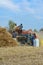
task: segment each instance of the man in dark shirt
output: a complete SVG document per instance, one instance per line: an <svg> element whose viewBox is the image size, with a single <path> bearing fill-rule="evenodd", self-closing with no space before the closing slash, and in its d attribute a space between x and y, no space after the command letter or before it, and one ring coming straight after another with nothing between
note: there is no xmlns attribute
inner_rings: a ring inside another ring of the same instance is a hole
<svg viewBox="0 0 43 65"><path fill-rule="evenodd" d="M18 26L19 30L18 31L20 35L22 32L23 25L21 24Z"/></svg>
<svg viewBox="0 0 43 65"><path fill-rule="evenodd" d="M19 26L18 26L21 31L23 27L23 26L21 23Z"/></svg>

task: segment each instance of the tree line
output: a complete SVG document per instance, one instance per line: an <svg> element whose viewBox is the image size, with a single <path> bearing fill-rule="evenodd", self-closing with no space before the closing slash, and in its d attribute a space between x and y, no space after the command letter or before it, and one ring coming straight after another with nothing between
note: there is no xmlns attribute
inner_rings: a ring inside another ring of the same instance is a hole
<svg viewBox="0 0 43 65"><path fill-rule="evenodd" d="M12 32L15 26L17 26L17 23L16 23L11 20L9 20L8 27L6 27L10 33L11 32ZM38 32L38 30L36 29L32 30L35 32ZM39 32L42 31L43 31L43 29L42 27L39 31Z"/></svg>

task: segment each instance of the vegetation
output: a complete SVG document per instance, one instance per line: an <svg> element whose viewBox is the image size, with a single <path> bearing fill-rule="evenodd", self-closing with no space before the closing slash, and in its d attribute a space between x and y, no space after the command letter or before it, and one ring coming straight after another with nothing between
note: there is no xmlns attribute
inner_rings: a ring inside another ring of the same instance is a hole
<svg viewBox="0 0 43 65"><path fill-rule="evenodd" d="M14 27L17 25L16 23L10 20L8 25L9 27L9 31L12 32Z"/></svg>
<svg viewBox="0 0 43 65"><path fill-rule="evenodd" d="M43 31L43 28L41 28L40 31Z"/></svg>
<svg viewBox="0 0 43 65"><path fill-rule="evenodd" d="M37 29L34 29L34 32L38 32Z"/></svg>

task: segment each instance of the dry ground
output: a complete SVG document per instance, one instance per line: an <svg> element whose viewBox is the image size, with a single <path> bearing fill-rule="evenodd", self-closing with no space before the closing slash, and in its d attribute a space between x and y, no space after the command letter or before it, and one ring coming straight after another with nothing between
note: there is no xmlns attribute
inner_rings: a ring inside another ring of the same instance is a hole
<svg viewBox="0 0 43 65"><path fill-rule="evenodd" d="M27 46L18 46L14 47L10 47L2 48L1 46L0 51L0 65L43 65L43 47L36 48Z"/></svg>

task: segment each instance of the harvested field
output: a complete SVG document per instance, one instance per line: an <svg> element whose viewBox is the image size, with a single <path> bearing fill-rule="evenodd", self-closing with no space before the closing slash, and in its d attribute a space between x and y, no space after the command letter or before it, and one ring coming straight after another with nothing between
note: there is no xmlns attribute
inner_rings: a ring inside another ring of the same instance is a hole
<svg viewBox="0 0 43 65"><path fill-rule="evenodd" d="M37 48L29 46L18 46L17 47L18 43L15 38L14 40L11 35L12 34L9 34L5 28L0 28L0 65L43 65L43 47L39 46L41 47ZM43 38L39 37L39 39L43 39ZM37 34L40 36L42 35ZM12 47L13 46L15 47Z"/></svg>
<svg viewBox="0 0 43 65"><path fill-rule="evenodd" d="M23 46L15 46L17 47L12 47L0 48L0 65L43 65L43 47L35 48L36 47Z"/></svg>

